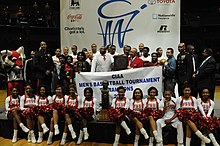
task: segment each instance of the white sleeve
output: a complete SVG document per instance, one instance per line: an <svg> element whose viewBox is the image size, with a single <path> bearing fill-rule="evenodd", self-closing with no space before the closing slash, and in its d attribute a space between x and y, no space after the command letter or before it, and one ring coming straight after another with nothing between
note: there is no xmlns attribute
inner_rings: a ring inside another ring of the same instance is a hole
<svg viewBox="0 0 220 146"><path fill-rule="evenodd" d="M207 117L210 117L212 112L214 108L214 102L211 100L210 99L211 105L207 114Z"/></svg>
<svg viewBox="0 0 220 146"><path fill-rule="evenodd" d="M25 110L27 108L24 108L24 100L25 96L23 95L20 99L20 108L21 110Z"/></svg>
<svg viewBox="0 0 220 146"><path fill-rule="evenodd" d="M97 59L97 55L96 55L93 60L92 63L91 68L91 72L95 72Z"/></svg>
<svg viewBox="0 0 220 146"><path fill-rule="evenodd" d="M206 115L203 108L201 104L201 99L197 99L197 105L200 112L202 113L203 117L206 117Z"/></svg>
<svg viewBox="0 0 220 146"><path fill-rule="evenodd" d="M6 111L9 111L10 110L9 106L10 102L9 104L10 100L10 96L8 96L5 100L5 107Z"/></svg>

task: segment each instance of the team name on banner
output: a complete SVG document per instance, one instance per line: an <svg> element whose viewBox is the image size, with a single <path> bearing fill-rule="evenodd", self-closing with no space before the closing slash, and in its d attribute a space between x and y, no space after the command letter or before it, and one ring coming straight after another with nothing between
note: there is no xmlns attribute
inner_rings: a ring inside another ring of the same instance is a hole
<svg viewBox="0 0 220 146"><path fill-rule="evenodd" d="M155 67L148 67L135 69L131 69L119 71L109 72L83 72L76 74L76 84L79 97L82 98L84 95L84 88L89 87L93 88L94 96L96 98L97 98L99 102L101 98L101 92L100 88L102 88L103 82L103 80L107 80L109 83L109 93L110 101L114 98L118 96L117 93L117 87L121 86L125 87L126 91L125 96L130 99L132 99L134 89L137 88L141 88L145 98L147 95L147 91L149 87L153 86L157 88L159 92L158 98L162 98L162 68L161 66L157 66Z"/></svg>

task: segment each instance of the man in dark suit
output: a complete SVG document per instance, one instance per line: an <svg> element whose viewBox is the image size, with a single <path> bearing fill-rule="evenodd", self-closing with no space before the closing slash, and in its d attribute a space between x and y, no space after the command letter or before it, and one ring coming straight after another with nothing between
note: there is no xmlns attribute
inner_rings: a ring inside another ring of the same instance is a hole
<svg viewBox="0 0 220 146"><path fill-rule="evenodd" d="M195 54L195 47L192 45L187 45L187 51L191 56L193 68L193 74L195 74L197 70L197 69L199 66L199 59L197 54ZM192 77L191 84L191 95L195 97L197 97L198 93L198 92L196 88L197 87L195 79Z"/></svg>
<svg viewBox="0 0 220 146"><path fill-rule="evenodd" d="M202 55L204 59L200 66L198 68L196 74L193 75L197 82L197 88L200 96L201 98L202 89L206 87L207 88L209 88L210 92L210 99L214 100L215 84L215 80L216 66L216 62L214 58L212 57L213 53L212 49L208 48L207 48L203 51Z"/></svg>
<svg viewBox="0 0 220 146"><path fill-rule="evenodd" d="M178 53L177 57L177 61L176 76L177 81L178 85L178 92L181 97L183 94L183 85L188 84L192 83L191 82L192 77L193 73L193 65L191 56L186 50L185 45L184 43L180 43L178 46L179 55Z"/></svg>
<svg viewBox="0 0 220 146"><path fill-rule="evenodd" d="M49 94L51 93L51 87L52 71L54 67L53 60L51 55L47 53L47 46L46 42L42 41L40 44L40 46L39 51L37 51L33 59L33 63L36 71L37 87L38 90L40 86L45 86L46 89Z"/></svg>

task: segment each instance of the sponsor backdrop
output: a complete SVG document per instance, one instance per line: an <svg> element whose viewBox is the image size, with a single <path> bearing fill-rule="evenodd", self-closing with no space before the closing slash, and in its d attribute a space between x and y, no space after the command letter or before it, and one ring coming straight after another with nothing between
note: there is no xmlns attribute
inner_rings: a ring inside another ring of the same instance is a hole
<svg viewBox="0 0 220 146"><path fill-rule="evenodd" d="M110 72L98 72L94 73L90 72L82 72L78 74L77 72L76 77L76 84L79 97L83 97L85 87L92 87L94 92L94 97L100 100L101 96L101 93L100 88L102 88L102 84L103 80L107 80L109 81L109 85L110 93L109 91L110 96L110 100L117 96L117 87L122 86L126 87L126 93L125 97L132 99L134 89L138 87L139 88L141 88L143 92L145 98L147 95L147 91L149 87L154 86L158 89L158 98L161 99L162 97L162 68L161 66L158 66L154 67L150 67L135 69L124 70L120 71Z"/></svg>
<svg viewBox="0 0 220 146"><path fill-rule="evenodd" d="M139 43L142 42L149 47L152 53L158 47L164 47L164 53L166 48L169 47L176 49L180 39L180 0L60 0L61 18L61 48L66 46L71 47L74 43L78 46L80 51L83 47L89 49L92 43L96 43L100 48L100 45L115 44L119 53L123 52L122 47L127 44L138 48ZM178 54L176 50L174 54Z"/></svg>

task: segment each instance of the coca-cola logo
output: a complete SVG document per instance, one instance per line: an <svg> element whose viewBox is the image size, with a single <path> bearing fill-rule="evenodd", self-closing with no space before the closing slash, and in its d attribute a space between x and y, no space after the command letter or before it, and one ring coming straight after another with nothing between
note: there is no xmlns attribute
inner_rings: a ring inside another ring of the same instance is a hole
<svg viewBox="0 0 220 146"><path fill-rule="evenodd" d="M78 21L82 19L82 14L78 14L74 15L73 14L69 14L67 17L67 19L71 21L72 22L77 22L75 21L80 22Z"/></svg>

